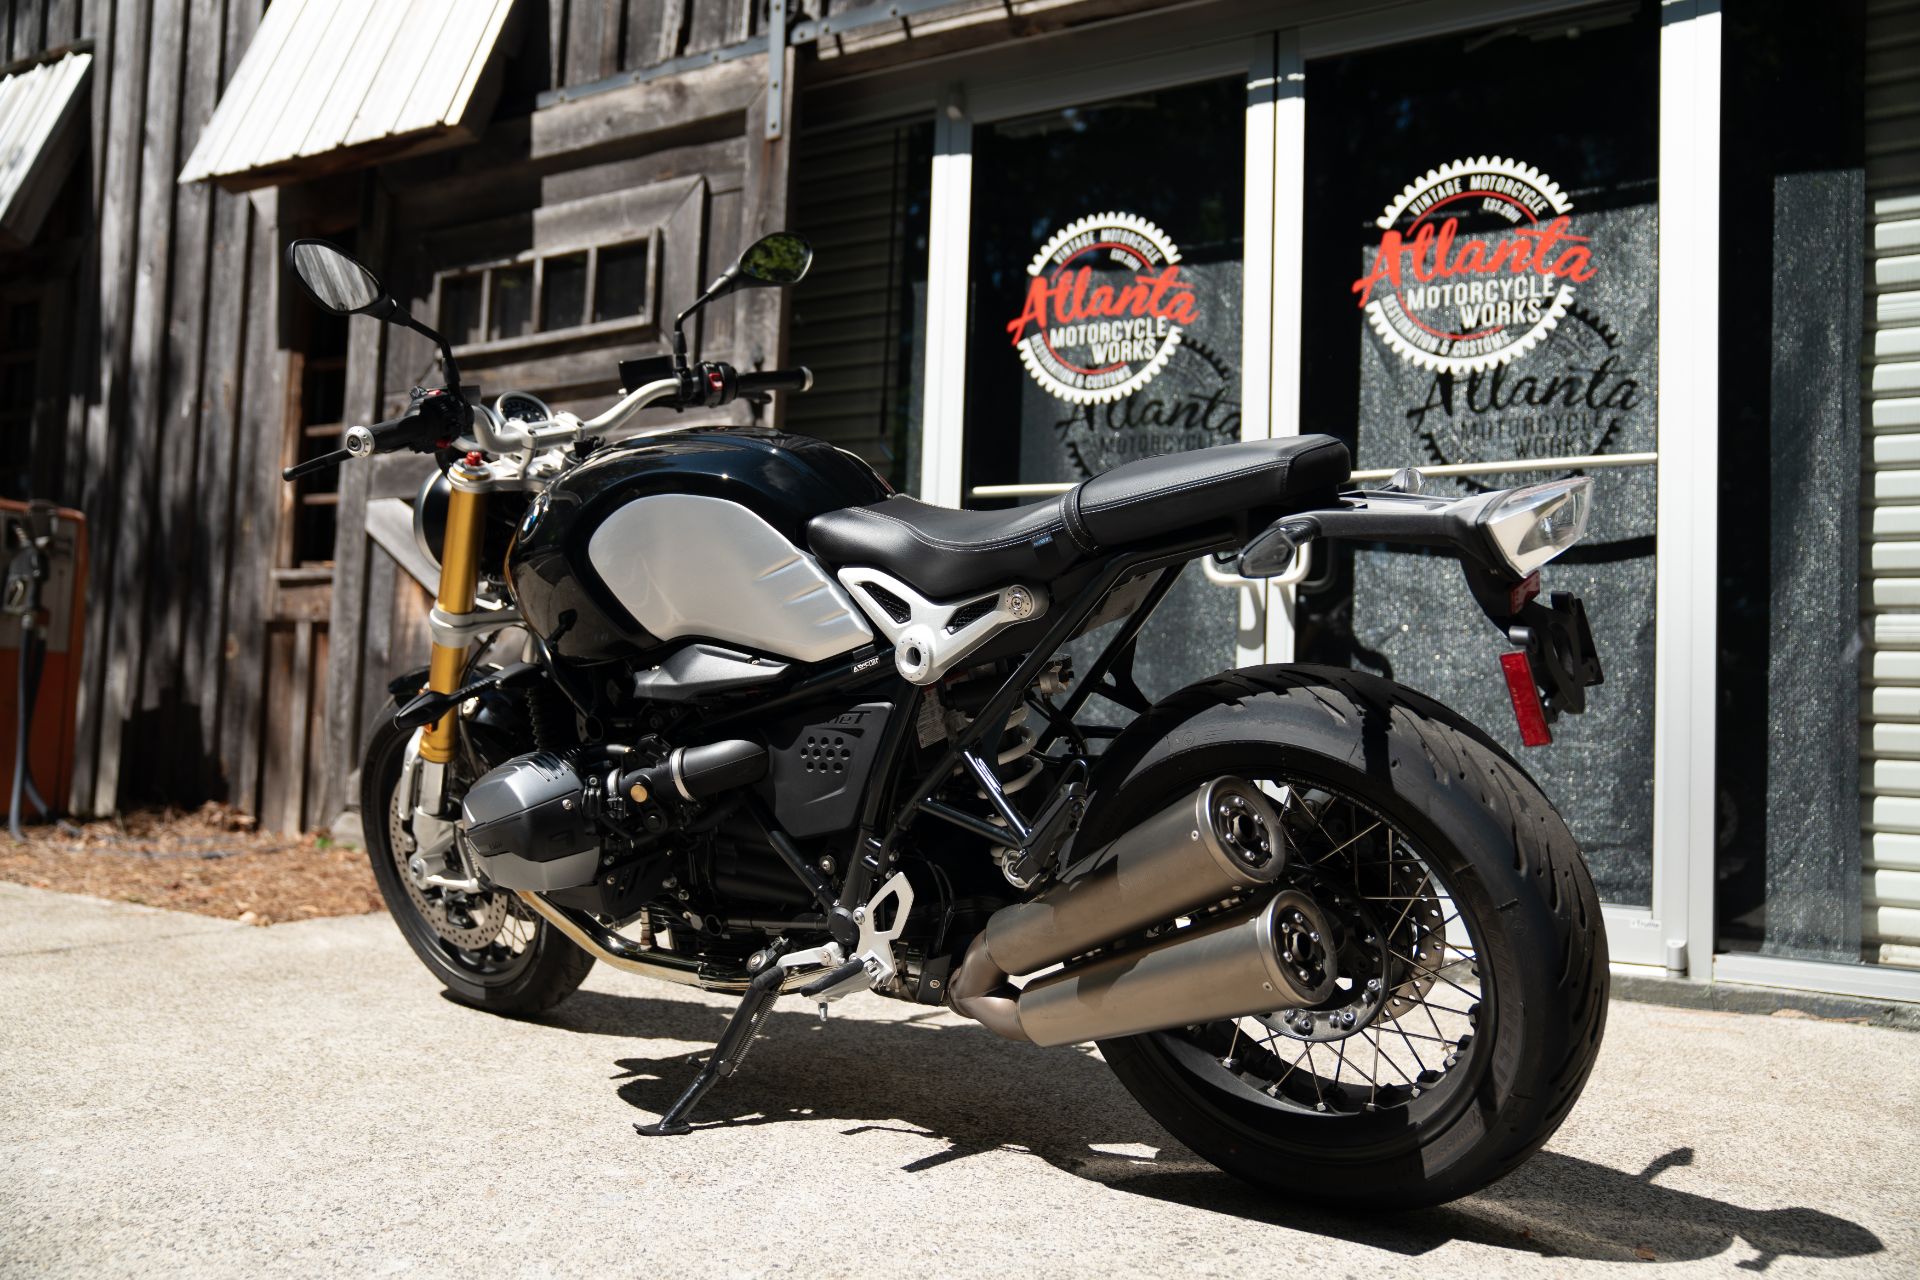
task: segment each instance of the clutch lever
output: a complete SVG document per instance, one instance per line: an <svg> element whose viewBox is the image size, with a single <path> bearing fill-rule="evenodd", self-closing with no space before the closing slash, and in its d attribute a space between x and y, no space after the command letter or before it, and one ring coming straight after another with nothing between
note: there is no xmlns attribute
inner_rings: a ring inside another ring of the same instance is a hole
<svg viewBox="0 0 1920 1280"><path fill-rule="evenodd" d="M283 469L282 476L284 481L290 482L311 474L336 467L356 456L350 449L342 448Z"/></svg>

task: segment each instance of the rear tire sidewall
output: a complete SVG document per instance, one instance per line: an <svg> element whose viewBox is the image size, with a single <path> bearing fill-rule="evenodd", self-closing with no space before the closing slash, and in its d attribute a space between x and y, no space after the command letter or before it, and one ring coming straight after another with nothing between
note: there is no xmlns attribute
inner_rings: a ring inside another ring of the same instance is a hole
<svg viewBox="0 0 1920 1280"><path fill-rule="evenodd" d="M544 920L535 920L531 959L515 972L493 982L454 963L431 924L420 915L400 878L402 873L392 853L387 819L413 731L398 729L393 722L394 702L384 709L363 761L361 814L371 866L387 909L414 953L457 1002L502 1013L527 1013L546 1009L577 987L593 964L593 959Z"/></svg>
<svg viewBox="0 0 1920 1280"><path fill-rule="evenodd" d="M1463 749L1462 760L1443 762L1410 732L1420 698L1379 680L1340 673L1360 712L1358 725L1341 715L1342 697L1285 696L1251 685L1242 697L1191 697L1192 714L1161 716L1162 735L1141 750L1119 742L1098 784L1082 847L1096 848L1190 787L1227 772L1317 782L1372 809L1403 834L1441 879L1468 927L1482 968L1482 1007L1469 1060L1449 1072L1440 1106L1416 1124L1406 1108L1363 1116L1319 1116L1256 1105L1196 1077L1157 1035L1102 1041L1099 1047L1121 1080L1151 1114L1198 1153L1233 1173L1304 1198L1347 1204L1411 1206L1452 1199L1497 1178L1542 1143L1564 1114L1542 1084L1575 1049L1559 979L1566 952L1550 901L1516 853L1516 832L1504 829L1482 796L1489 785L1533 785L1514 766L1495 768L1504 753L1443 727ZM1539 805L1564 834L1564 826L1541 797Z"/></svg>

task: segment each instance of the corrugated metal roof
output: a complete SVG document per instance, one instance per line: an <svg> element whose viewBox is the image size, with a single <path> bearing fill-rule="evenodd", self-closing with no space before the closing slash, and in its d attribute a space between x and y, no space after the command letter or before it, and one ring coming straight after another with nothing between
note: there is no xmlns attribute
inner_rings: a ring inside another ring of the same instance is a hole
<svg viewBox="0 0 1920 1280"><path fill-rule="evenodd" d="M483 122L475 118L476 95L515 0L277 0L268 10L181 174L180 183L212 179L237 189L376 162L432 142L469 139Z"/></svg>
<svg viewBox="0 0 1920 1280"><path fill-rule="evenodd" d="M91 52L76 52L0 79L0 242L23 246L34 238L75 154L73 127L86 100L82 92L93 58Z"/></svg>

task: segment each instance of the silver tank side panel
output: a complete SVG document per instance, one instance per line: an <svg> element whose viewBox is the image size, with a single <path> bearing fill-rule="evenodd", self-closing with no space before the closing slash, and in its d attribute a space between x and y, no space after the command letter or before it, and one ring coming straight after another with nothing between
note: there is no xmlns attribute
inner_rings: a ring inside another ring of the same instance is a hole
<svg viewBox="0 0 1920 1280"><path fill-rule="evenodd" d="M633 500L611 513L594 532L588 544L588 560L613 594L643 628L662 639L698 636L741 644L804 662L819 662L870 643L873 634L846 593L818 564L749 508L723 499L683 494L655 494Z"/></svg>

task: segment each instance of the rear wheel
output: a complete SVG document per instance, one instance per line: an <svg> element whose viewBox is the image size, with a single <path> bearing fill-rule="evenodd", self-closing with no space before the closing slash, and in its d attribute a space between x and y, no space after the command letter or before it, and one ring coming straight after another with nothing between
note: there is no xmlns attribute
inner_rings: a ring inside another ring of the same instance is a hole
<svg viewBox="0 0 1920 1280"><path fill-rule="evenodd" d="M1263 787L1281 809L1290 850L1283 886L1308 891L1324 916L1300 931L1297 964L1338 970L1338 988L1317 1006L1103 1042L1101 1049L1126 1088L1176 1137L1224 1170L1295 1197L1356 1206L1419 1206L1462 1196L1506 1174L1549 1138L1580 1093L1601 1043L1608 983L1606 942L1593 883L1566 825L1527 773L1483 733L1429 698L1360 672L1309 667L1270 667L1232 673L1176 693L1127 730L1104 761L1085 843L1093 848L1208 778L1231 772Z"/></svg>
<svg viewBox="0 0 1920 1280"><path fill-rule="evenodd" d="M415 953L457 1002L506 1014L531 1014L550 1008L577 989L593 966L593 959L510 892L497 890L473 894L415 884L406 867L414 847L398 792L410 732L393 726L391 702L381 715L362 767L362 817L371 865L389 911Z"/></svg>

